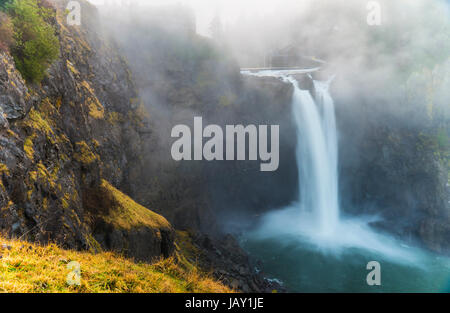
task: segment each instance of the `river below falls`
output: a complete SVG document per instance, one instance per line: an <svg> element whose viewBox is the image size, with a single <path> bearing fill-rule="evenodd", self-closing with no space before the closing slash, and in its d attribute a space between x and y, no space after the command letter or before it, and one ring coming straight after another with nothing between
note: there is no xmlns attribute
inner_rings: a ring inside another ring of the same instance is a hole
<svg viewBox="0 0 450 313"><path fill-rule="evenodd" d="M278 280L290 292L446 292L450 292L450 259L445 257L415 248L409 248L414 255L411 261L405 260L399 261L394 258L385 256L381 253L361 248L355 248L351 247L340 249L338 253L329 249L323 250L307 238L303 240L296 235L292 236L284 234L279 236L261 237L252 231L241 237L241 246L254 258L260 260L262 265L261 269L268 278ZM381 266L381 286L369 286L366 281L367 274L371 271L365 268L369 261L378 261ZM399 243L399 250L407 248Z"/></svg>

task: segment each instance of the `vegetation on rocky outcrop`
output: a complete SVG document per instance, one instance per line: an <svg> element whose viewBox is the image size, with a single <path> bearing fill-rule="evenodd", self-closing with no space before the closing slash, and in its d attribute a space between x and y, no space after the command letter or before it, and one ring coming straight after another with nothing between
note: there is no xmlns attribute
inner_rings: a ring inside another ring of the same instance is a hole
<svg viewBox="0 0 450 313"><path fill-rule="evenodd" d="M173 254L174 246L174 230L168 221L163 217L140 205L114 187L103 179L99 188L89 193L85 202L87 210L91 212L94 223L92 228L94 238L104 247L110 250L114 250L144 261L161 257L159 256L169 257Z"/></svg>
<svg viewBox="0 0 450 313"><path fill-rule="evenodd" d="M6 36L6 40L3 40L3 45L9 48L14 57L16 66L26 80L33 82L38 83L43 79L45 72L51 64L59 56L59 45L58 38L55 33L54 22L55 12L53 8L42 1L28 0L15 0L6 4L5 10L10 17L10 21L5 18L0 22L3 32ZM13 40L10 40L8 31L10 29L9 22L13 27Z"/></svg>

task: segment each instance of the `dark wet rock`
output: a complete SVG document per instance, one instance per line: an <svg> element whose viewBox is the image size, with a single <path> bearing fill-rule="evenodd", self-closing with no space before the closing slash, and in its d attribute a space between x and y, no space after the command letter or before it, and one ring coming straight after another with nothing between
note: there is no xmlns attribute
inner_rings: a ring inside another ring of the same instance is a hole
<svg viewBox="0 0 450 313"><path fill-rule="evenodd" d="M5 115L3 111L0 107L0 129L5 129L9 128L9 124L7 119L6 117L6 113Z"/></svg>
<svg viewBox="0 0 450 313"><path fill-rule="evenodd" d="M14 63L11 56L4 53L0 52L0 112L3 111L7 119L16 119L21 118L25 115L30 104L29 100L28 90L23 80L20 75L15 69Z"/></svg>
<svg viewBox="0 0 450 313"><path fill-rule="evenodd" d="M278 292L286 292L285 288L276 282L265 279L263 272L256 270L257 262L251 259L248 255L239 245L236 239L231 235L227 235L217 238L213 238L206 235L197 234L193 236L194 243L198 246L201 251L200 266L208 271L211 270L215 277L232 288L244 292L273 292L275 289ZM218 250L222 252L219 254L215 253Z"/></svg>
<svg viewBox="0 0 450 313"><path fill-rule="evenodd" d="M436 137L437 130L435 125L422 116L418 119L414 117L424 113L420 112L421 105L414 109L418 112L400 113L407 105L368 99L363 94L351 100L335 98L336 103L338 128L340 135L340 178L342 201L342 209L348 213L376 215L383 219L372 225L411 243L418 243L434 251L441 253L450 253L450 189L448 184L449 170L444 151L440 150Z"/></svg>

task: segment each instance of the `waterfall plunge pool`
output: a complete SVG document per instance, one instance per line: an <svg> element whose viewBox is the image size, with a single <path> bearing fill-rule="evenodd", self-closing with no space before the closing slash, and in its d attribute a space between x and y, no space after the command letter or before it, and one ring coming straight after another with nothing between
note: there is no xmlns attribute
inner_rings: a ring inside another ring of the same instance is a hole
<svg viewBox="0 0 450 313"><path fill-rule="evenodd" d="M261 269L268 278L280 280L288 292L450 292L450 258L408 246L386 234L376 232L368 226L370 219L343 219L335 232L324 236L317 236L318 233L314 226L313 216L298 213L298 206L269 213L263 217L259 226L241 236L240 241L241 245L253 258L261 261ZM380 262L381 272L381 286L369 286L365 280L370 271L365 268L370 261Z"/></svg>

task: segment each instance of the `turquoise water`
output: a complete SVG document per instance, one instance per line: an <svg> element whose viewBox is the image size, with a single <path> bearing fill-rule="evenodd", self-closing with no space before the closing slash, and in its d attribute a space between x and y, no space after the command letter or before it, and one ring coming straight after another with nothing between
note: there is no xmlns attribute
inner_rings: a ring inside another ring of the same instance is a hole
<svg viewBox="0 0 450 313"><path fill-rule="evenodd" d="M398 251L408 249L412 256L410 260L402 258L398 260L391 256L387 257L381 253L361 248L341 248L337 252L329 247L323 249L306 238L299 240L298 235L292 236L284 234L280 237L274 236L261 236L256 232L251 232L242 238L241 244L251 255L262 262L262 269L267 277L280 280L289 292L445 292L450 292L450 259L445 257L402 245L398 246ZM381 286L369 286L366 281L366 277L370 270L365 269L368 261L378 261L381 266Z"/></svg>

